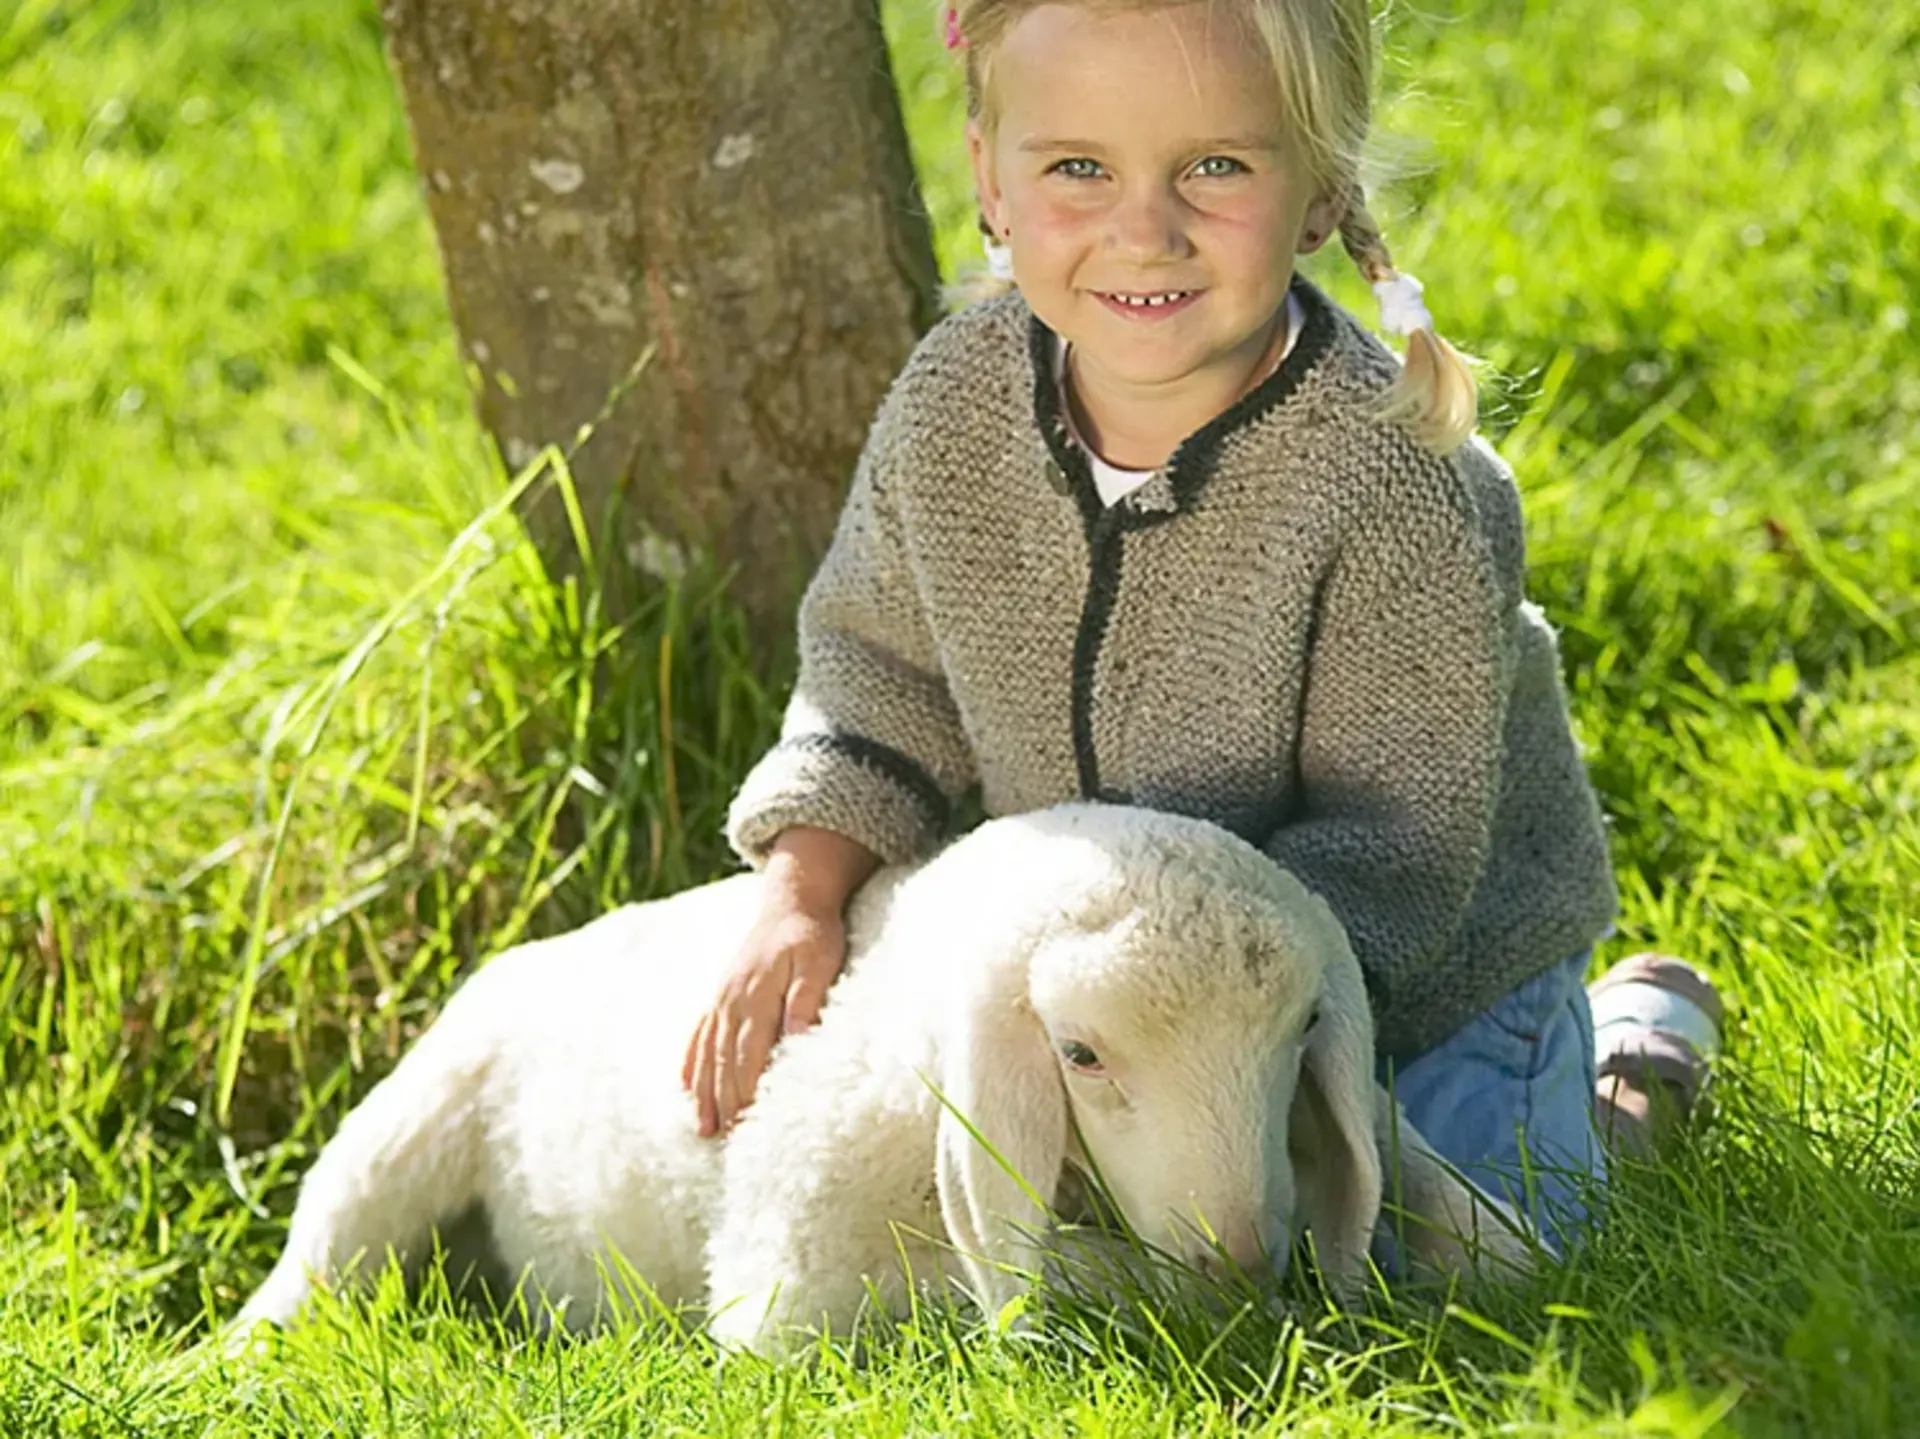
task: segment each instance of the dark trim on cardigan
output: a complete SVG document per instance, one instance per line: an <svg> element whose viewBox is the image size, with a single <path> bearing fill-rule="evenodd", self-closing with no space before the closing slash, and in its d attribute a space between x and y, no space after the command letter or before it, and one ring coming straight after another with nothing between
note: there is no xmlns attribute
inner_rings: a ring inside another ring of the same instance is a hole
<svg viewBox="0 0 1920 1439"><path fill-rule="evenodd" d="M863 736L842 732L814 732L793 737L779 743L777 749L816 754L836 754L891 781L909 793L927 813L936 831L944 832L951 817L952 804L936 782L919 763L899 750Z"/></svg>
<svg viewBox="0 0 1920 1439"><path fill-rule="evenodd" d="M1081 798L1123 804L1126 796L1106 791L1101 782L1093 730L1093 688L1097 672L1098 656L1119 592L1125 532L1124 516L1109 508L1096 517L1090 537L1088 587L1075 640L1071 686L1071 725Z"/></svg>
<svg viewBox="0 0 1920 1439"><path fill-rule="evenodd" d="M1332 303L1310 282L1297 274L1290 289L1300 300L1303 316L1302 330L1290 353L1271 376L1180 444L1168 461L1167 474L1178 511L1189 509L1213 473L1220 447L1234 432L1256 423L1288 400L1333 346L1336 330ZM1164 521L1169 515L1148 513L1134 515L1134 527Z"/></svg>
<svg viewBox="0 0 1920 1439"><path fill-rule="evenodd" d="M1101 502L1085 452L1074 441L1060 405L1054 367L1055 333L1035 316L1030 322L1029 349L1033 372L1035 417L1053 464L1065 478L1067 492L1079 512L1088 549L1088 583L1074 645L1069 719L1080 795L1083 799L1101 798L1097 761L1092 732L1092 688L1099 650L1118 589L1119 555L1122 533L1119 517Z"/></svg>
<svg viewBox="0 0 1920 1439"><path fill-rule="evenodd" d="M1091 547L1095 526L1104 510L1084 451L1073 441L1066 417L1060 407L1054 368L1055 334L1036 316L1030 316L1028 342L1033 378L1033 402L1036 421L1053 464L1064 478L1069 497L1073 499L1080 514L1085 534Z"/></svg>
<svg viewBox="0 0 1920 1439"><path fill-rule="evenodd" d="M1102 787L1093 731L1093 705L1099 653L1119 594L1125 533L1168 521L1192 506L1212 473L1221 446L1231 434L1260 420L1284 403L1332 347L1336 330L1331 302L1311 283L1296 274L1291 287L1302 305L1303 327L1289 354L1270 377L1177 446L1165 470L1176 503L1172 512L1140 511L1122 501L1110 507L1101 500L1085 453L1074 441L1061 407L1054 360L1057 335L1036 316L1031 316L1028 339L1035 417L1053 464L1059 469L1080 514L1088 547L1088 586L1074 645L1070 723L1081 798L1125 804L1127 795Z"/></svg>

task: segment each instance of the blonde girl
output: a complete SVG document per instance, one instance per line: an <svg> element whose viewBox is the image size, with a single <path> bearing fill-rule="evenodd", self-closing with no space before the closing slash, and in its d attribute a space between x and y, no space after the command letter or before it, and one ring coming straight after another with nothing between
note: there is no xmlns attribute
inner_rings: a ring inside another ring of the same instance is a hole
<svg viewBox="0 0 1920 1439"><path fill-rule="evenodd" d="M990 257L1011 288L950 317L925 337L879 410L832 545L801 606L801 670L778 744L745 779L729 818L733 846L766 875L764 912L729 981L689 1042L684 1073L704 1132L717 1132L747 1103L778 1034L812 1024L844 957L844 903L879 864L915 860L940 842L969 791L996 816L1082 798L1204 816L1248 838L1333 904L1367 973L1383 1068L1417 1127L1470 1176L1521 1203L1554 1239L1581 1217L1603 1170L1594 1134L1595 1032L1582 975L1616 908L1601 817L1570 730L1552 631L1524 599L1520 500L1508 469L1476 440L1473 376L1435 329L1416 283L1397 272L1358 181L1369 125L1372 40L1366 0L962 0L942 20L969 87L967 140ZM1629 1023L1608 1026L1611 1068L1690 1036L1688 1083L1714 1042L1663 965L1641 964L1624 984ZM1405 362L1293 268L1336 233L1381 300L1383 328L1407 338ZM1078 1043L1061 1065L1099 1065Z"/></svg>

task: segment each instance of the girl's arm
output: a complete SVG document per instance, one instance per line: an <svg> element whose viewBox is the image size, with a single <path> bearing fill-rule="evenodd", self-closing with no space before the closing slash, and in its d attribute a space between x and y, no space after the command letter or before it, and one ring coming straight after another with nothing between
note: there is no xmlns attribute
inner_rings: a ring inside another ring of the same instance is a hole
<svg viewBox="0 0 1920 1439"><path fill-rule="evenodd" d="M796 826L832 830L887 862L905 862L928 851L946 828L953 802L974 781L975 765L922 608L892 471L911 395L898 383L882 407L859 463L833 541L803 600L799 618L800 670L778 745L749 773L732 806L728 829L734 847L749 863L764 864L777 835Z"/></svg>
<svg viewBox="0 0 1920 1439"><path fill-rule="evenodd" d="M845 958L845 901L881 862L908 862L929 850L946 830L954 798L972 783L975 767L921 604L891 472L909 395L901 382L884 402L862 455L831 546L803 599L799 621L800 673L784 719L781 741L747 776L729 812L729 837L739 855L767 872L764 907L731 976L689 1040L681 1077L694 1098L702 1134L718 1133L748 1103L778 1035L811 1025Z"/></svg>

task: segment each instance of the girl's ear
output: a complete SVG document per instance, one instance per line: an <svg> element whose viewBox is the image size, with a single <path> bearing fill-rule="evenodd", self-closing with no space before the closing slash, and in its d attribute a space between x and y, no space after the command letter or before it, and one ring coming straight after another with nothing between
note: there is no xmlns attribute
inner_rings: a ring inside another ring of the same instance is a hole
<svg viewBox="0 0 1920 1439"><path fill-rule="evenodd" d="M1296 245L1296 254L1308 254L1315 252L1337 231L1345 213L1345 204L1324 195L1310 203L1302 221L1299 238Z"/></svg>
<svg viewBox="0 0 1920 1439"><path fill-rule="evenodd" d="M1062 1174L1071 1129L1065 1092L1047 1033L1028 1001L1025 957L990 966L949 1025L941 1058L936 1180L943 1218L982 1311L991 1317L1025 1289L1040 1267L1040 1242Z"/></svg>
<svg viewBox="0 0 1920 1439"><path fill-rule="evenodd" d="M1314 1237L1315 1253L1330 1288L1343 1297L1356 1296L1364 1283L1368 1255L1382 1200L1382 1172L1377 1142L1372 1022L1362 981L1348 951L1345 962L1328 964L1320 1017L1309 1035L1303 1071L1289 1120L1289 1145L1301 1218Z"/></svg>
<svg viewBox="0 0 1920 1439"><path fill-rule="evenodd" d="M1006 231L1003 194L998 181L991 140L977 116L966 122L966 140L981 215L992 229L995 237L1005 236Z"/></svg>

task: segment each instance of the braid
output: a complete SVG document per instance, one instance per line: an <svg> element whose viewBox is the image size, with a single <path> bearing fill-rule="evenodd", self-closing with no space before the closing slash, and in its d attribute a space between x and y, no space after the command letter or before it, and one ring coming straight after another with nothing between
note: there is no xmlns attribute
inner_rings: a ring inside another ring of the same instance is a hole
<svg viewBox="0 0 1920 1439"><path fill-rule="evenodd" d="M1367 208L1357 185L1339 226L1339 232L1343 247L1364 278L1372 285L1393 279L1396 272L1379 226Z"/></svg>
<svg viewBox="0 0 1920 1439"><path fill-rule="evenodd" d="M1381 402L1381 417L1404 424L1422 444L1437 453L1447 453L1469 439L1477 419L1477 387L1472 370L1460 353L1433 329L1430 322L1408 333L1406 357L1400 376ZM1363 191L1355 184L1339 228L1343 247L1369 285L1378 287L1400 278L1379 226L1366 206Z"/></svg>

